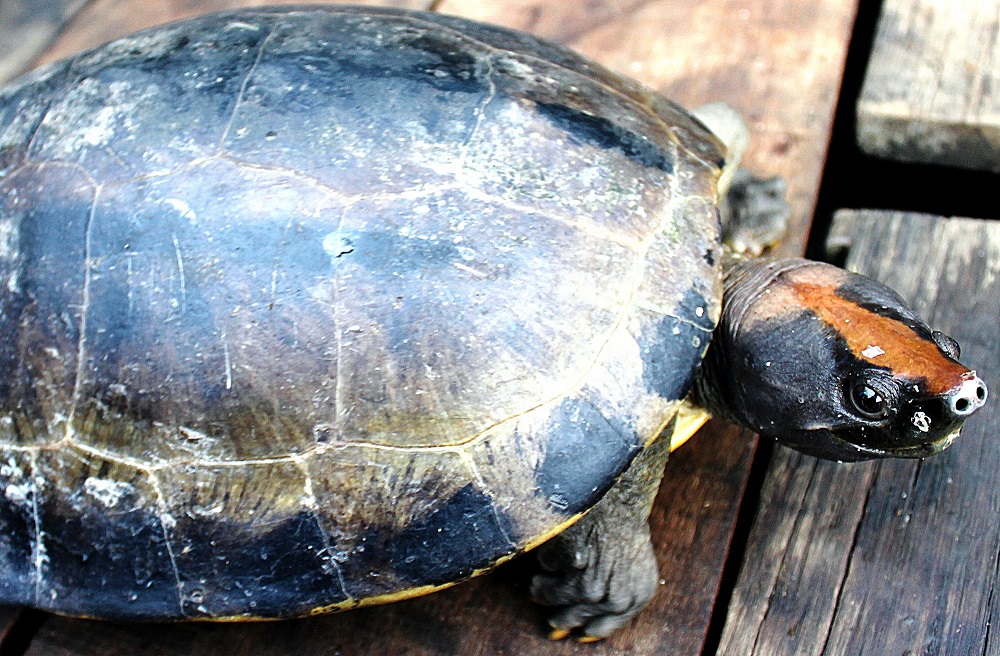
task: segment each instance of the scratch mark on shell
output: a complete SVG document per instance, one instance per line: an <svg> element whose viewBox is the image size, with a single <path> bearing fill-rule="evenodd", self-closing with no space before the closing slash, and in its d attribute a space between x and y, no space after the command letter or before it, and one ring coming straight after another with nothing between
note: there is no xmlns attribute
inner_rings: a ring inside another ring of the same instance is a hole
<svg viewBox="0 0 1000 656"><path fill-rule="evenodd" d="M334 391L334 425L339 433L340 427L342 410L346 405L343 398L344 390L343 362L342 358L343 350L342 320L340 315L338 299L339 295L338 290L340 283L340 267L338 263L341 258L331 258L332 273L331 277L332 293L333 333L336 338L336 351ZM344 209L339 219L336 231L337 241L341 241L344 221L347 213L352 206L348 205Z"/></svg>
<svg viewBox="0 0 1000 656"><path fill-rule="evenodd" d="M456 174L460 175L465 166L466 161L473 141L480 130L485 112L487 108L496 97L498 89L495 81L493 78L493 65L492 56L487 56L485 59L487 69L486 72L486 77L489 87L489 92L487 96L476 109L475 122L470 132L465 141L462 145L456 168Z"/></svg>
<svg viewBox="0 0 1000 656"><path fill-rule="evenodd" d="M149 477L151 486L154 492L157 509L157 518L160 525L165 547L171 564L176 586L178 607L182 616L187 616L183 602L183 584L180 576L175 553L169 535L170 521L166 518L170 517L167 508L167 504L158 478L150 472L147 472Z"/></svg>
<svg viewBox="0 0 1000 656"><path fill-rule="evenodd" d="M130 256L126 258L126 278L127 288L128 310L128 315L132 316L134 312L134 291L132 282L133 272L133 257Z"/></svg>
<svg viewBox="0 0 1000 656"><path fill-rule="evenodd" d="M174 233L171 237L174 247L176 263L177 265L180 283L181 299L181 306L180 310L182 315L186 310L186 280L183 259L178 239Z"/></svg>
<svg viewBox="0 0 1000 656"><path fill-rule="evenodd" d="M255 59L242 82L230 116L220 138L218 146L218 153L221 155L224 151L225 142L230 132L245 98L246 90L263 56L267 43L271 38L274 32L274 28L271 29L261 42L258 48Z"/></svg>
<svg viewBox="0 0 1000 656"><path fill-rule="evenodd" d="M679 322L692 327L711 336L713 330L690 319L678 316L675 312L648 302L643 301L639 301L634 304L637 308L646 310L675 320Z"/></svg>
<svg viewBox="0 0 1000 656"><path fill-rule="evenodd" d="M558 213L548 213L539 208L526 205L494 195L468 184L462 183L459 189L470 197L486 203L496 203L517 213L530 215L555 221L601 241L614 243L634 251L645 246L645 242L639 242L589 221L581 217L574 217Z"/></svg>
<svg viewBox="0 0 1000 656"><path fill-rule="evenodd" d="M488 278L490 274L458 262L455 262L451 264L456 268L476 277L482 279Z"/></svg>
<svg viewBox="0 0 1000 656"><path fill-rule="evenodd" d="M228 390L232 389L232 368L230 352L227 336L225 332L222 332L221 339L223 347L225 366L226 389Z"/></svg>
<svg viewBox="0 0 1000 656"><path fill-rule="evenodd" d="M85 367L88 315L91 302L90 296L92 260L91 254L92 231L97 205L103 186L98 184L94 189L93 197L86 224L84 242L84 277L82 295L82 303L80 313L79 334L76 357L76 368L74 384L69 414L66 423L65 438L71 441L74 434L74 419L79 402Z"/></svg>
<svg viewBox="0 0 1000 656"><path fill-rule="evenodd" d="M304 477L303 492L303 503L309 511L319 530L323 540L323 548L320 555L324 572L335 575L346 603L355 600L347 591L346 583L339 563L334 556L336 552L327 532L324 528L318 512L318 504L313 490L312 477L303 457L292 457L291 461L302 471Z"/></svg>
<svg viewBox="0 0 1000 656"><path fill-rule="evenodd" d="M24 150L24 162L31 162L30 155L31 151L34 146L35 140L41 127L50 113L55 99L54 97L50 97L46 102L45 108L41 112L37 122L33 125L27 138ZM77 54L65 62L63 70L55 75L64 75L68 78L68 73L73 70L81 54Z"/></svg>
<svg viewBox="0 0 1000 656"><path fill-rule="evenodd" d="M44 542L44 533L41 527L38 499L39 493L39 482L37 453L32 453L30 457L31 471L30 485L33 522L35 535L33 552L34 574L34 600L36 605L41 604L41 593L43 585L43 569L48 559Z"/></svg>
<svg viewBox="0 0 1000 656"><path fill-rule="evenodd" d="M269 308L272 310L276 301L278 277L281 266L281 259L282 253L287 242L288 236L293 228L294 221L291 218L286 224L281 238L275 250L273 261L269 299Z"/></svg>
<svg viewBox="0 0 1000 656"><path fill-rule="evenodd" d="M491 498L495 497L486 483L476 463L466 449L456 449L454 452L458 455L459 459L468 467L473 479L482 492ZM517 544L507 533L504 527L504 523L503 518L499 515L496 503L491 503L490 508L496 522L498 530L509 545L516 546Z"/></svg>

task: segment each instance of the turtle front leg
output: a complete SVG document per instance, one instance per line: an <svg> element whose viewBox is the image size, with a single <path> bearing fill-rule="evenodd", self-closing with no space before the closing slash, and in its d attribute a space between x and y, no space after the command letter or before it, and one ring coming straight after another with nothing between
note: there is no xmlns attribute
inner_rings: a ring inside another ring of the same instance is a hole
<svg viewBox="0 0 1000 656"><path fill-rule="evenodd" d="M711 103L697 108L693 113L725 144L727 151L726 162L719 180L720 212L723 229L723 241L730 253L754 257L776 244L785 235L791 215L791 208L785 200L787 186L782 178L760 178L739 166L750 141L749 129L736 110L722 103Z"/></svg>
<svg viewBox="0 0 1000 656"><path fill-rule="evenodd" d="M581 641L588 642L604 638L618 630L646 606L657 591L659 574L651 541L648 520L669 453L669 430L637 458L606 496L583 519L539 548L538 557L543 572L534 577L530 591L535 600L555 610L548 620L552 628L551 639L560 639L579 629Z"/></svg>
<svg viewBox="0 0 1000 656"><path fill-rule="evenodd" d="M723 242L730 251L737 254L753 257L759 256L764 250L777 244L786 233L792 209L785 200L787 185L780 177L760 178L745 169L737 169L728 192L719 205L723 228Z"/></svg>

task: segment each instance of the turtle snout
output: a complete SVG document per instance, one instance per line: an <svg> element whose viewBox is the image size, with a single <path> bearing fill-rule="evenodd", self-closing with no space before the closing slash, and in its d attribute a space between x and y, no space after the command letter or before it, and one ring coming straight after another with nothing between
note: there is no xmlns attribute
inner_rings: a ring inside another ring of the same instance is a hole
<svg viewBox="0 0 1000 656"><path fill-rule="evenodd" d="M984 405L988 396L988 391L985 382L974 372L968 372L963 378L961 385L947 395L945 399L945 403L955 419L964 419L971 415Z"/></svg>

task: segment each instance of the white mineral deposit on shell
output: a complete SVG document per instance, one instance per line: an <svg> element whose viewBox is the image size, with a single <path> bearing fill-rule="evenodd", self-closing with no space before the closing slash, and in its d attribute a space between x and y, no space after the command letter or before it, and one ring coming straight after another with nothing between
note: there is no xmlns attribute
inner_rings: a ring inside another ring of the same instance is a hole
<svg viewBox="0 0 1000 656"><path fill-rule="evenodd" d="M922 432L928 432L930 427L931 421L929 417L922 411L917 411L913 416L911 420L914 426Z"/></svg>
<svg viewBox="0 0 1000 656"><path fill-rule="evenodd" d="M174 209L184 218L191 220L193 220L197 218L195 213L187 202L181 199L173 198L167 198L162 201Z"/></svg>
<svg viewBox="0 0 1000 656"><path fill-rule="evenodd" d="M93 477L88 477L84 482L84 491L108 508L115 507L119 502L123 496L133 491L133 486L126 482L112 480Z"/></svg>
<svg viewBox="0 0 1000 656"><path fill-rule="evenodd" d="M879 356L885 354L885 351L880 347L876 345L868 345L862 352L862 356L869 358L874 358Z"/></svg>

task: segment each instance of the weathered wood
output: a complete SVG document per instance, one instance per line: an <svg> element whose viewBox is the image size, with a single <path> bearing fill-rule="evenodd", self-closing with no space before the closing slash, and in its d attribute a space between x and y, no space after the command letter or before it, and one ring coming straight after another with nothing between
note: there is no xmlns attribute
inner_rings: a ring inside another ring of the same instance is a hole
<svg viewBox="0 0 1000 656"><path fill-rule="evenodd" d="M64 24L85 4L87 0L4 0L0 5L0 84L25 70L35 57L48 47Z"/></svg>
<svg viewBox="0 0 1000 656"><path fill-rule="evenodd" d="M15 625L22 611L18 608L4 606L0 606L0 652L6 652L5 647L8 636Z"/></svg>
<svg viewBox="0 0 1000 656"><path fill-rule="evenodd" d="M1000 25L1000 0L885 0L875 44L857 109L859 142L862 149L874 155L906 161L926 162L1000 172L1000 41L996 38Z"/></svg>
<svg viewBox="0 0 1000 656"><path fill-rule="evenodd" d="M672 458L654 515L654 536L664 584L649 610L612 640L583 648L571 641L553 645L545 640L544 614L528 602L525 594L532 559L517 560L494 574L426 598L329 617L259 625L179 625L129 626L50 617L43 626L27 654L292 654L492 654L579 653L582 648L594 656L626 652L638 655L699 654L705 641L755 444L749 434L715 425ZM527 29L571 46L617 70L635 76L688 106L723 99L744 112L758 137L748 158L750 166L762 172L789 176L796 219L785 252L801 253L815 200L849 33L858 0L767 0L753 4L731 0L552 2L445 0L440 10ZM231 0L191 0L153 5L136 0L96 0L40 61L49 61L148 24L235 5Z"/></svg>
<svg viewBox="0 0 1000 656"><path fill-rule="evenodd" d="M893 461L838 465L779 449L769 472L726 624L720 653L736 656L784 654L997 654L996 640L990 641L990 624L995 621L998 554L1000 550L1000 452L995 447L1000 411L994 401L968 422L959 441L945 453L925 461ZM885 281L899 291L935 327L955 337L962 346L963 360L995 385L1000 355L996 332L1000 319L1000 225L983 221L870 211L838 213L834 224L835 248L849 247L848 267Z"/></svg>
<svg viewBox="0 0 1000 656"><path fill-rule="evenodd" d="M361 4L404 7L415 9L429 9L434 0L367 0L363 2L350 2L343 0L297 0L293 3L284 3L274 0L174 0L158 2L143 2L136 0L89 0L88 6L81 11L60 37L33 63L37 66L64 58L82 50L148 27L212 12L264 5L285 4Z"/></svg>

